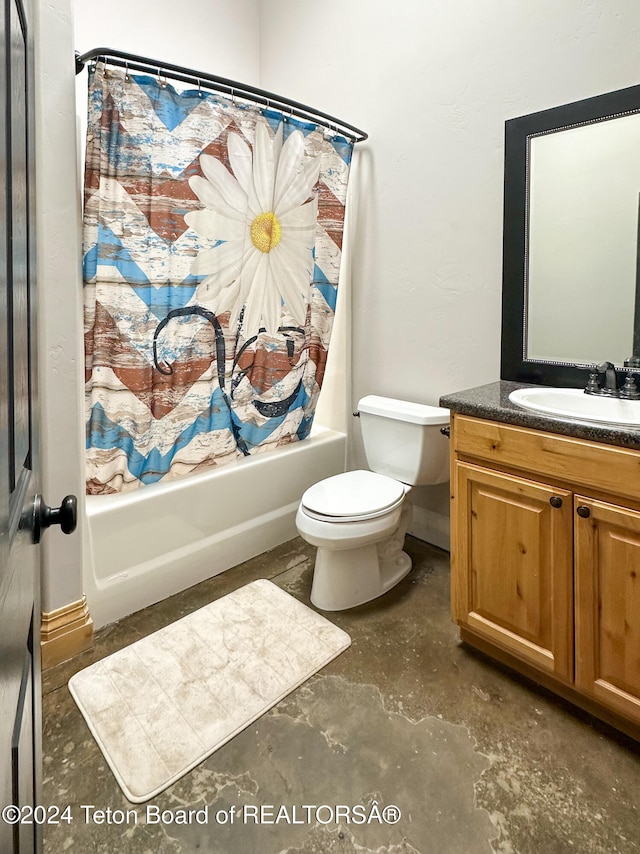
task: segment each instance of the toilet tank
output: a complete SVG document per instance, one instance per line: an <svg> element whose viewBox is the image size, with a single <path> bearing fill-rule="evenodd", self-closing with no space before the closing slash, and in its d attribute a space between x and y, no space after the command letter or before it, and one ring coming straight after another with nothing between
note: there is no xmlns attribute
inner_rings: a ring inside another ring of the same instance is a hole
<svg viewBox="0 0 640 854"><path fill-rule="evenodd" d="M449 479L449 439L439 431L449 424L449 409L372 395L361 398L358 404L364 447L368 465L372 471L387 475L409 485L423 485L443 483Z"/></svg>

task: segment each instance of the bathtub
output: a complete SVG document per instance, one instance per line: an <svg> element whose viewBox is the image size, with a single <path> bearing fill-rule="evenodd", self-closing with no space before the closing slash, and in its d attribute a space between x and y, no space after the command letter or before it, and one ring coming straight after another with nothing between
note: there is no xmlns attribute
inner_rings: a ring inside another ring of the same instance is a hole
<svg viewBox="0 0 640 854"><path fill-rule="evenodd" d="M97 628L150 605L234 566L296 536L295 513L303 491L316 481L345 470L346 437L344 433L318 427L307 440L173 482L150 485L128 494L86 497L83 582L90 613Z"/></svg>

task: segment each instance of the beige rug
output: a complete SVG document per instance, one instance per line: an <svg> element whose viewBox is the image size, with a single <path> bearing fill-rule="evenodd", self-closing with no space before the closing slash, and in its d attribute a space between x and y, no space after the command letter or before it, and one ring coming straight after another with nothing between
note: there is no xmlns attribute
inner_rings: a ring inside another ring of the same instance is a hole
<svg viewBox="0 0 640 854"><path fill-rule="evenodd" d="M349 646L350 636L264 578L249 584L75 674L68 686L90 729L127 798L134 803L143 803L169 786L264 713Z"/></svg>

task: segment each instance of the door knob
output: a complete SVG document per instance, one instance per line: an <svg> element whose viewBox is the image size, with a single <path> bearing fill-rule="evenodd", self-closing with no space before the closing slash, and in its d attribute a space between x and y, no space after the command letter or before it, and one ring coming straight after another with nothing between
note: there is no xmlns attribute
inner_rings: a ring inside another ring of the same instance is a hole
<svg viewBox="0 0 640 854"><path fill-rule="evenodd" d="M62 501L60 507L54 508L47 506L41 494L35 495L30 523L34 543L39 543L44 530L53 525L60 525L63 533L70 534L77 528L77 498L73 495L67 495Z"/></svg>
<svg viewBox="0 0 640 854"><path fill-rule="evenodd" d="M581 505L577 507L577 513L580 517L585 518L589 518L591 512L589 507L585 505Z"/></svg>

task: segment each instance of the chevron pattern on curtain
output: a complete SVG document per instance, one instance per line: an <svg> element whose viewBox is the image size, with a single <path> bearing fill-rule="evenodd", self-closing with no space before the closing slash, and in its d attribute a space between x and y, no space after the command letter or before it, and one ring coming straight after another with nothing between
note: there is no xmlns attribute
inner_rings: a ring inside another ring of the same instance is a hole
<svg viewBox="0 0 640 854"><path fill-rule="evenodd" d="M86 449L87 493L100 494L129 490L167 478L172 479L308 437L325 368L337 296L347 187L353 144L345 138L282 113L199 90L179 91L155 77L132 75L99 62L90 70L84 216L84 270L87 444Z"/></svg>

